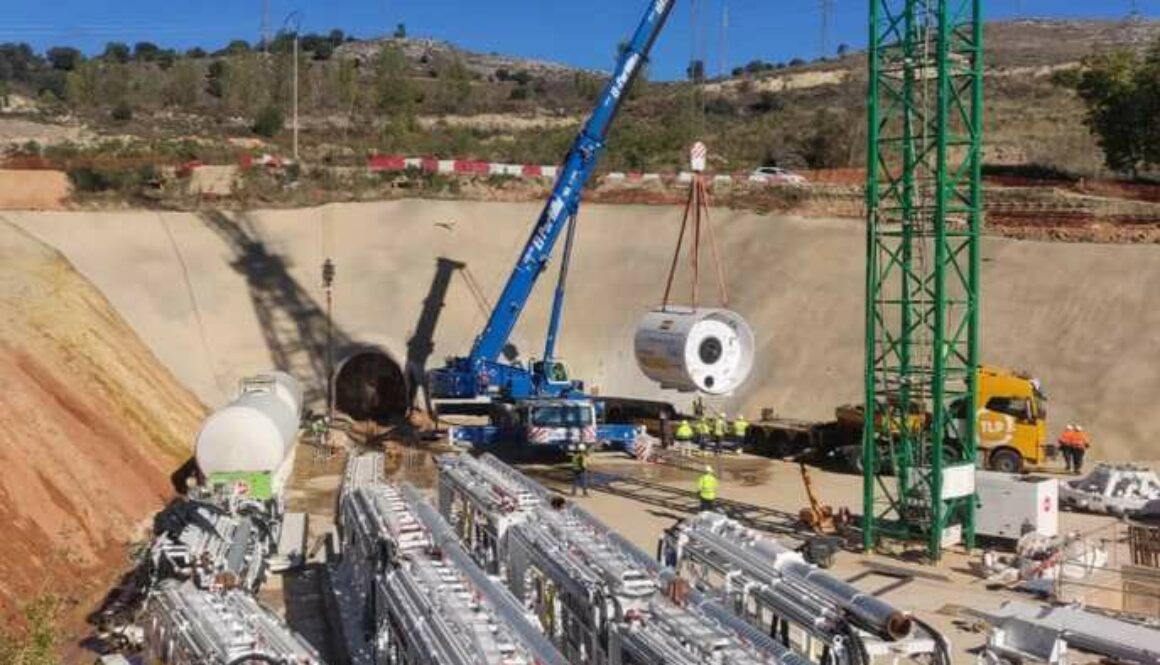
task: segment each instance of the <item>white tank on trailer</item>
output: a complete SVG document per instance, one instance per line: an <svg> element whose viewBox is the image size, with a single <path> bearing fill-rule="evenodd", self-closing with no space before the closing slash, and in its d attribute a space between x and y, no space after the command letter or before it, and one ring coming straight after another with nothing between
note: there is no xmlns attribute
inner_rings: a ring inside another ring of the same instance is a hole
<svg viewBox="0 0 1160 665"><path fill-rule="evenodd" d="M283 372L275 371L244 379L238 396L234 401L211 414L206 420L196 438L195 455L199 469L206 475L222 472L276 472L292 450L300 423L302 403L302 392L297 380Z"/></svg>
<svg viewBox="0 0 1160 665"><path fill-rule="evenodd" d="M649 312L638 323L634 339L635 353L638 365L646 376L664 388L687 392L697 391L713 395L729 394L744 382L753 367L755 345L753 333L744 319L737 313L723 309L679 307L670 306Z"/></svg>

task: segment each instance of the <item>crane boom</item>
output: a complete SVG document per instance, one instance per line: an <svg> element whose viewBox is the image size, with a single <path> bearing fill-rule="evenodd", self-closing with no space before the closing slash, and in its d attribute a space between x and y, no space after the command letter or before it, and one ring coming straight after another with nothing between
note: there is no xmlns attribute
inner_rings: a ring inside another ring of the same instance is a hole
<svg viewBox="0 0 1160 665"><path fill-rule="evenodd" d="M498 358L505 347L539 277L546 267L559 236L567 221L576 214L584 187L588 182L605 147L606 136L633 82L644 65L673 8L674 0L650 0L648 8L633 36L620 55L617 64L594 109L566 155L551 194L532 231L482 331L476 338L469 356L450 360L447 367L432 373L429 386L434 396L450 398L476 397L489 386L503 385L507 393L520 398L533 390L534 382L528 373L498 363ZM549 335L555 337L554 329Z"/></svg>

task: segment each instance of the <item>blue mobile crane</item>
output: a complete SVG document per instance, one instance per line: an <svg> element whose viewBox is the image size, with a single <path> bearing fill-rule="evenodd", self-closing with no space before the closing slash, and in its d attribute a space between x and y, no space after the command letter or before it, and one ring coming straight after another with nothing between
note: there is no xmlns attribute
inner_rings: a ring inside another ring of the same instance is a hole
<svg viewBox="0 0 1160 665"><path fill-rule="evenodd" d="M565 445L574 442L626 443L635 436L636 427L601 424L596 402L585 392L583 381L571 380L565 367L554 355L564 303L565 289L577 214L583 190L604 150L608 131L672 11L674 0L652 0L631 40L623 50L597 104L566 155L551 194L530 235L482 332L477 336L469 356L450 358L444 367L429 372L427 388L434 401L486 401L492 423L486 427L461 427L453 429L452 438L477 445L508 442ZM552 306L543 359L524 365L500 362L501 355L541 273L547 268L551 254L566 225L568 233Z"/></svg>

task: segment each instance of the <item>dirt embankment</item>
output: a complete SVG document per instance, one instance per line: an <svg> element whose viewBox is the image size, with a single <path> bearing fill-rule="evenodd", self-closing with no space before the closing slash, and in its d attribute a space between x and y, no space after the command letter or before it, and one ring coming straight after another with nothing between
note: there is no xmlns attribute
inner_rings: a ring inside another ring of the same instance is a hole
<svg viewBox="0 0 1160 665"><path fill-rule="evenodd" d="M127 545L171 494L168 475L189 453L189 445L204 407L174 379L98 291L61 255L0 217L0 353L0 376L4 377L0 398L0 512L0 616L12 616L15 609L41 593L59 594L68 606L66 635L71 636L127 564Z"/></svg>
<svg viewBox="0 0 1160 665"><path fill-rule="evenodd" d="M34 170L0 169L0 209L63 209L71 193L71 186L67 176L64 172L53 170Z"/></svg>

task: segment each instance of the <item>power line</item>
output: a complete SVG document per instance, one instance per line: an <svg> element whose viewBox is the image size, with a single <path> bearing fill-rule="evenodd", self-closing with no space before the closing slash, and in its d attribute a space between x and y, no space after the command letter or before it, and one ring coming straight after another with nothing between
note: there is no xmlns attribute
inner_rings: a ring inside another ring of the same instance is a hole
<svg viewBox="0 0 1160 665"><path fill-rule="evenodd" d="M270 7L269 0L262 0L261 32L260 37L263 47L263 53L267 52L270 34L269 33L269 17Z"/></svg>
<svg viewBox="0 0 1160 665"><path fill-rule="evenodd" d="M821 17L820 22L820 56L825 57L830 54L830 34L831 24L834 8L834 0L819 0Z"/></svg>

